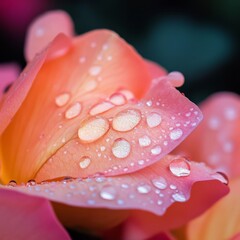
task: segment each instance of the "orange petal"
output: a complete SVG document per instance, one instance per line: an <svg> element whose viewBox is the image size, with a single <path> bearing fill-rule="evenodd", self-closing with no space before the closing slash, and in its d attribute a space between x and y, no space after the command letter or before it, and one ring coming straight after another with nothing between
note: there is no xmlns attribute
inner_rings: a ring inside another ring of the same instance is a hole
<svg viewBox="0 0 240 240"><path fill-rule="evenodd" d="M205 213L201 216L189 223L187 227L187 231L188 239L194 240L198 240L227 239L237 237L237 235L240 231L240 207L239 203L240 195L240 178L230 181L230 194L225 197L218 202L211 208Z"/></svg>

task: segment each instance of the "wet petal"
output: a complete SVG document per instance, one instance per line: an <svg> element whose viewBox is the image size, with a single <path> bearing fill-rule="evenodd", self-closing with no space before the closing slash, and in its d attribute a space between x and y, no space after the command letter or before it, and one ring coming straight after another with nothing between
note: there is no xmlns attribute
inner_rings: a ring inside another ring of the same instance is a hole
<svg viewBox="0 0 240 240"><path fill-rule="evenodd" d="M65 176L80 177L86 177L95 173L102 173L106 175L113 175L136 171L157 161L167 154L183 140L197 125L200 121L202 116L198 108L171 85L167 76L162 79L153 81L151 89L141 101L134 100L126 102L123 106L114 106L107 108L103 108L110 105L101 105L99 112L91 115L91 104L96 111L95 102L91 98L90 109L90 114L81 121L78 119L76 131L72 138L53 154L43 166L34 178L38 181L48 179L52 179Z"/></svg>
<svg viewBox="0 0 240 240"><path fill-rule="evenodd" d="M20 72L20 70L17 64L4 64L0 65L0 101L4 93L8 91L11 85L17 78Z"/></svg>
<svg viewBox="0 0 240 240"><path fill-rule="evenodd" d="M0 189L0 214L1 216L0 221L0 225L1 239L33 239L37 240L46 239L58 239L69 240L70 238L64 228L60 224L57 219L49 203L46 199L35 197L30 196L13 191L8 190L4 189Z"/></svg>
<svg viewBox="0 0 240 240"><path fill-rule="evenodd" d="M1 138L2 155L4 159L3 168L3 178L6 183L12 179L20 181L26 181L34 177L41 165L63 145L76 135L81 122L89 115L90 108L102 99L109 97L118 91L120 96L126 101L132 94L139 99L147 90L151 80L148 72L142 59L133 49L114 33L106 30L98 30L86 34L74 39L69 51L63 56L43 62L50 52L67 38L60 34L49 47L46 54L43 53L32 61L7 96L0 111L0 118L3 124L1 126L3 130L11 121ZM113 103L119 102L119 99L114 98ZM11 110L8 106L12 106Z"/></svg>
<svg viewBox="0 0 240 240"><path fill-rule="evenodd" d="M27 61L29 61L33 59L36 54L41 52L59 33L63 33L67 36L72 37L74 33L73 30L73 25L72 21L70 17L66 12L58 10L59 11L56 11L48 12L36 19L31 25L28 31L26 42L25 51L25 57Z"/></svg>
<svg viewBox="0 0 240 240"><path fill-rule="evenodd" d="M188 224L187 230L187 234L189 239L197 240L204 239L208 240L217 239L238 239L240 238L235 238L240 231L240 207L239 203L240 195L240 190L239 186L240 184L240 180L238 177L237 179L230 181L230 194L216 203L213 207L208 210L202 215Z"/></svg>
<svg viewBox="0 0 240 240"><path fill-rule="evenodd" d="M225 173L232 178L240 175L240 166L239 162L240 152L239 144L240 120L240 99L238 95L231 93L219 93L214 95L201 104L200 107L204 116L204 120L199 126L179 147L175 152L179 152L184 153L197 161L205 162L212 167L219 171L225 172Z"/></svg>
<svg viewBox="0 0 240 240"><path fill-rule="evenodd" d="M159 77L165 76L167 75L167 71L162 67L156 63L152 61L148 60L145 60L145 62L148 68L149 73L150 72L152 79L161 78Z"/></svg>
<svg viewBox="0 0 240 240"><path fill-rule="evenodd" d="M101 175L97 175L83 179L67 179L60 181L45 182L40 184L32 183L25 186L20 185L16 187L6 186L1 186L4 188L11 188L17 191L24 192L31 195L35 195L45 197L55 202L66 204L71 206L89 208L103 208L120 210L135 209L148 211L150 213L138 212L142 216L148 216L144 219L154 219L156 223L154 226L158 226L159 231L178 226L201 212L219 198L228 192L227 186L218 180L216 180L216 174L202 164L191 162L180 156L174 156L168 155L157 163L129 175L125 175L110 177L105 177ZM178 171L185 171L181 161L187 162L190 172L189 176L177 176L170 168L171 164L176 162L180 163ZM185 209L189 206L192 210L185 213ZM190 192L194 183L193 193L190 199ZM136 217L137 211L132 214ZM164 217L159 217L155 215L161 216L165 213ZM216 191L211 191L213 186ZM79 220L79 227L81 225Z"/></svg>

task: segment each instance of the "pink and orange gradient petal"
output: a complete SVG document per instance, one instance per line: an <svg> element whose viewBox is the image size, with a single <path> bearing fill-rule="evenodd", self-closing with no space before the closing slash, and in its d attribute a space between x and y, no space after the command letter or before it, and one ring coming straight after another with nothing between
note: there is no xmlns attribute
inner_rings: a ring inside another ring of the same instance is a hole
<svg viewBox="0 0 240 240"><path fill-rule="evenodd" d="M1 239L31 239L36 240L49 239L56 240L60 239L65 240L70 240L70 238L66 231L61 225L57 219L50 204L48 200L41 198L30 196L14 191L4 189L0 189L0 214L1 216L0 221L0 225Z"/></svg>
<svg viewBox="0 0 240 240"><path fill-rule="evenodd" d="M150 219L146 229L151 231L152 235L159 233L154 231L157 226L159 231L164 231L183 224L187 221L201 212L215 201L226 194L228 190L225 179L221 179L221 175L218 174L201 164L190 162L183 157L179 156L168 155L155 164L128 175L105 177L101 175L97 175L83 179L75 179L69 178L57 181L47 182L37 184L34 182L29 183L25 186L20 185L13 188L16 191L23 192L27 194L44 197L54 202L69 205L69 208L77 207L84 208L100 208L116 210L139 210L133 211L132 216L139 221L140 226L143 219ZM79 227L87 225L85 217L81 222L80 211L77 215ZM8 186L2 186L2 188L11 188ZM194 184L194 186L191 197L191 190ZM214 187L215 191L208 187ZM74 214L78 211L70 211ZM77 217L72 216L72 220ZM220 178L221 181L215 180ZM149 213L143 212L147 210ZM65 212L68 212L67 207ZM153 220L151 225L150 220Z"/></svg>
<svg viewBox="0 0 240 240"><path fill-rule="evenodd" d="M29 28L25 45L25 57L27 61L33 60L36 54L40 53L43 49L47 47L49 43L53 41L53 40L58 34L62 33L71 38L74 34L73 24L72 20L68 14L63 11L59 10L57 11L48 12L38 18L33 22Z"/></svg>
<svg viewBox="0 0 240 240"><path fill-rule="evenodd" d="M204 116L204 119L197 129L174 151L178 153L184 153L197 161L206 163L213 168L226 174L231 178L239 176L240 172L240 166L239 162L240 150L239 146L240 142L239 134L240 130L240 97L233 93L229 93L218 93L205 100L200 106Z"/></svg>
<svg viewBox="0 0 240 240"><path fill-rule="evenodd" d="M203 239L207 240L218 239L239 239L240 225L240 207L239 203L240 195L240 177L230 181L229 188L230 186L230 194L216 203L213 207L208 210L202 215L196 219L190 222L187 226L187 235L188 239L195 240L199 240Z"/></svg>

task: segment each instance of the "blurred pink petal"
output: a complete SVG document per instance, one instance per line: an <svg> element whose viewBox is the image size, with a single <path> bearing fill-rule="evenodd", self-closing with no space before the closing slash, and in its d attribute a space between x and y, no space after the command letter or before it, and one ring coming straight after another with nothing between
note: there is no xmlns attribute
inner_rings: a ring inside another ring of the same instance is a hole
<svg viewBox="0 0 240 240"><path fill-rule="evenodd" d="M145 62L148 68L149 73L150 72L152 79L155 79L160 77L165 76L167 75L167 71L161 66L154 62L146 59Z"/></svg>
<svg viewBox="0 0 240 240"><path fill-rule="evenodd" d="M4 189L0 189L0 227L1 239L8 240L17 239L21 240L25 239L38 240L46 239L57 240L70 240L70 238L65 230L61 225L57 219L52 209L48 200L41 198L29 196L18 192Z"/></svg>

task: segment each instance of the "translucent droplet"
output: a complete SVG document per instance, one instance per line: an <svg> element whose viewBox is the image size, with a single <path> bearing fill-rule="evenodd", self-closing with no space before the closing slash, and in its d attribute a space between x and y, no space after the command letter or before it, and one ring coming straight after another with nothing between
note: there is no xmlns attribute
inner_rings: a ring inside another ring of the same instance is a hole
<svg viewBox="0 0 240 240"><path fill-rule="evenodd" d="M185 196L181 193L175 193L171 195L173 196L172 197L175 201L180 202L185 202L187 200Z"/></svg>
<svg viewBox="0 0 240 240"><path fill-rule="evenodd" d="M114 200L116 197L116 192L115 188L114 188L111 186L105 186L101 189L100 194L101 198L105 199L106 200Z"/></svg>
<svg viewBox="0 0 240 240"><path fill-rule="evenodd" d="M152 101L150 100L146 102L146 105L150 107L152 106Z"/></svg>
<svg viewBox="0 0 240 240"><path fill-rule="evenodd" d="M140 138L139 139L139 145L142 147L146 147L150 145L151 143L151 139L147 136L146 135Z"/></svg>
<svg viewBox="0 0 240 240"><path fill-rule="evenodd" d="M166 179L162 177L159 177L154 179L153 178L152 183L156 188L164 190L162 189L166 189L167 185L167 183Z"/></svg>
<svg viewBox="0 0 240 240"><path fill-rule="evenodd" d="M190 174L190 165L186 159L181 157L173 160L172 160L170 164L169 163L169 168L172 174L178 177L180 177L189 176Z"/></svg>
<svg viewBox="0 0 240 240"><path fill-rule="evenodd" d="M112 95L111 94L110 101L115 105L119 105L117 106L124 105L126 102L126 98L120 93L116 93Z"/></svg>
<svg viewBox="0 0 240 240"><path fill-rule="evenodd" d="M87 80L89 81L85 81L82 86L83 91L85 92L89 92L94 90L94 88L95 90L97 86L97 82L94 80Z"/></svg>
<svg viewBox="0 0 240 240"><path fill-rule="evenodd" d="M112 152L115 157L120 158L125 158L129 155L131 150L131 146L129 142L126 140L122 138L119 138L115 140L112 147Z"/></svg>
<svg viewBox="0 0 240 240"><path fill-rule="evenodd" d="M162 120L161 116L157 113L153 112L148 114L146 119L147 121L148 126L151 128L159 126Z"/></svg>
<svg viewBox="0 0 240 240"><path fill-rule="evenodd" d="M87 168L90 164L91 163L91 159L89 157L85 156L81 158L79 164L79 166L83 169Z"/></svg>
<svg viewBox="0 0 240 240"><path fill-rule="evenodd" d="M183 131L179 128L175 128L177 129L173 129L170 133L170 135L169 135L172 140L176 140L180 138L183 134Z"/></svg>
<svg viewBox="0 0 240 240"><path fill-rule="evenodd" d="M81 141L87 143L93 142L97 140L107 133L107 132L109 129L109 123L107 119L100 117L96 117L87 120L83 122L78 130L78 136Z"/></svg>
<svg viewBox="0 0 240 240"><path fill-rule="evenodd" d="M228 185L229 179L228 181L228 177L223 173L221 172L217 172L213 174L211 174L211 178L212 177L215 179L220 181L224 184Z"/></svg>
<svg viewBox="0 0 240 240"><path fill-rule="evenodd" d="M77 117L81 112L82 107L80 103L78 102L76 103L66 110L68 111L65 112L65 116L67 119L71 119Z"/></svg>
<svg viewBox="0 0 240 240"><path fill-rule="evenodd" d="M122 132L130 131L131 130L138 125L141 119L141 115L139 111L137 110L132 109L128 109L117 114L113 119L112 125L115 130Z"/></svg>
<svg viewBox="0 0 240 240"><path fill-rule="evenodd" d="M158 200L157 203L158 205L162 205L163 203L163 201L162 200Z"/></svg>
<svg viewBox="0 0 240 240"><path fill-rule="evenodd" d="M8 184L8 186L13 187L17 186L17 182L15 180L11 180Z"/></svg>
<svg viewBox="0 0 240 240"><path fill-rule="evenodd" d="M92 116L100 114L109 110L115 106L110 102L106 101L103 102L99 103L93 106L90 111L90 115L92 115Z"/></svg>
<svg viewBox="0 0 240 240"><path fill-rule="evenodd" d="M55 102L58 107L61 107L67 104L70 99L70 94L68 93L64 93L60 95L59 95L55 98Z"/></svg>
<svg viewBox="0 0 240 240"><path fill-rule="evenodd" d="M89 74L92 76L96 76L100 73L102 68L99 66L94 66L89 69Z"/></svg>
<svg viewBox="0 0 240 240"><path fill-rule="evenodd" d="M29 180L26 184L27 187L31 186L35 186L36 185L36 181L34 179L30 179L32 180Z"/></svg>
<svg viewBox="0 0 240 240"><path fill-rule="evenodd" d="M151 150L151 154L154 155L159 155L160 154L162 150L160 146L158 145L156 146L154 146Z"/></svg>
<svg viewBox="0 0 240 240"><path fill-rule="evenodd" d="M216 117L211 117L208 122L208 124L209 128L213 130L217 130L220 126L220 119Z"/></svg>
<svg viewBox="0 0 240 240"><path fill-rule="evenodd" d="M145 185L140 185L137 187L137 191L142 194L146 194L150 192L151 190L151 186L147 184L143 184Z"/></svg>

